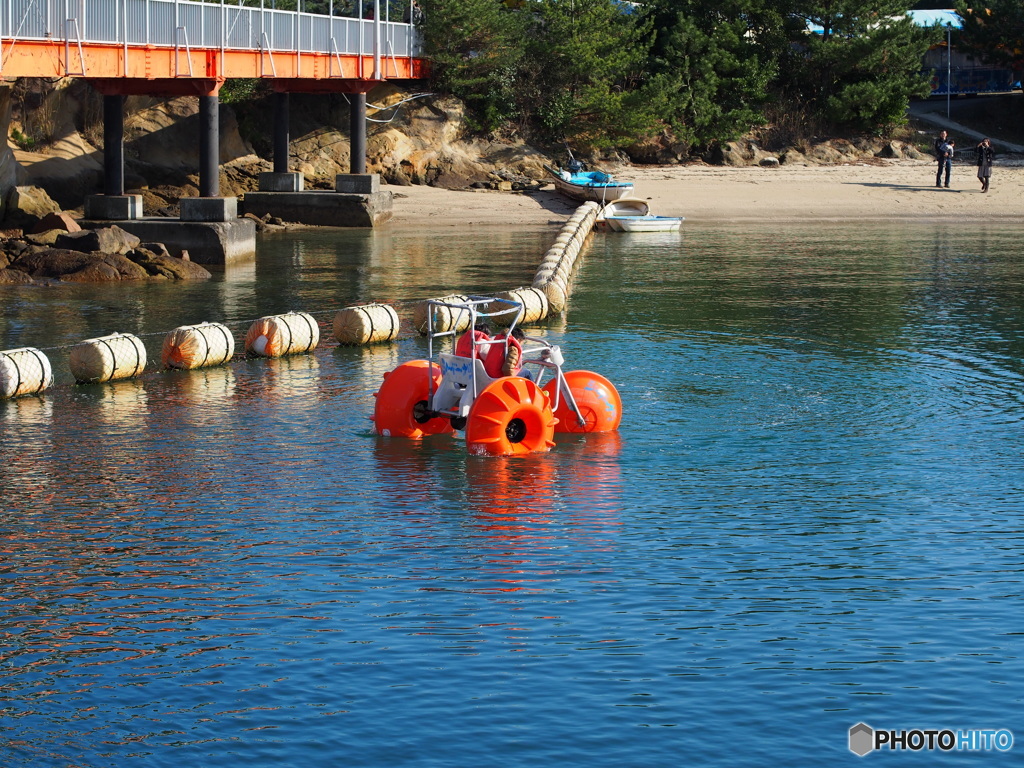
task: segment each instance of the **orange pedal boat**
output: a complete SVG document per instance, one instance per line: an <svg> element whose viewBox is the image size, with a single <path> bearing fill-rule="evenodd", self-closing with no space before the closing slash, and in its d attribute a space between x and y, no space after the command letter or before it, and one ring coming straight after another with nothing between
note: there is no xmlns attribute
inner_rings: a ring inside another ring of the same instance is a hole
<svg viewBox="0 0 1024 768"><path fill-rule="evenodd" d="M452 341L465 329L475 329L481 320L510 315L521 316L522 305L512 300L470 296L457 302L438 300L428 302L428 360L407 361L385 375L383 384L375 394L374 427L379 436L415 438L464 430L468 451L480 455L509 456L548 450L555 445L555 433L609 432L618 429L622 414L622 402L613 384L601 375L580 369L563 373L560 348L540 338L525 336L522 342L522 365L526 375L491 377L484 364L488 354L504 354L515 323L498 339L468 330L472 343L460 350L468 355L435 352L435 341L451 337Z"/></svg>

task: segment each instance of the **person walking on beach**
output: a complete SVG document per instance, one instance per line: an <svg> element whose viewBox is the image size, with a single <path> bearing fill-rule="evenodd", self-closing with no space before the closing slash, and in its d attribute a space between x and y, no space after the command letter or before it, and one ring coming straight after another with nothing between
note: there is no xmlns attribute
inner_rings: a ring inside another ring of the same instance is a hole
<svg viewBox="0 0 1024 768"><path fill-rule="evenodd" d="M984 138L979 144L976 149L976 153L977 157L976 162L978 169L977 176L982 185L981 192L987 192L989 188L992 167L994 156L994 152L989 138Z"/></svg>
<svg viewBox="0 0 1024 768"><path fill-rule="evenodd" d="M947 138L947 132L943 129L935 141L934 146L937 163L936 187L942 187L942 177L944 171L945 177L945 182L944 186L948 188L950 184L951 167L954 150L954 143L952 139Z"/></svg>

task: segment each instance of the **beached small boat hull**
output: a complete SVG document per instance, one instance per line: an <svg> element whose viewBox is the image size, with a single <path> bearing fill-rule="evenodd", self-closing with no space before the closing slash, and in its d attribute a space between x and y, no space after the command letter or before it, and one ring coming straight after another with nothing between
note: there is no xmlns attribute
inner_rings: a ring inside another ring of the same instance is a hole
<svg viewBox="0 0 1024 768"><path fill-rule="evenodd" d="M622 197L605 205L600 212L598 216L598 221L607 217L638 216L646 216L651 214L649 203L645 200L637 197Z"/></svg>
<svg viewBox="0 0 1024 768"><path fill-rule="evenodd" d="M565 173L570 178L566 179L561 172L545 166L552 179L556 190L573 199L581 201L592 201L604 204L630 195L633 191L634 187L632 183L615 181L609 176L601 172L587 171L571 174Z"/></svg>
<svg viewBox="0 0 1024 768"><path fill-rule="evenodd" d="M605 220L608 230L618 232L664 232L679 231L684 217L672 217L645 215L643 216L606 216Z"/></svg>

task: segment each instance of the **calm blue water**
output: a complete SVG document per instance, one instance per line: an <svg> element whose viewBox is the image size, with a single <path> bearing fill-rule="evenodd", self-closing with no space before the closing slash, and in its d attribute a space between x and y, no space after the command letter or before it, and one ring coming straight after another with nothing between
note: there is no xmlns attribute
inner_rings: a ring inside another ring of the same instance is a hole
<svg viewBox="0 0 1024 768"><path fill-rule="evenodd" d="M292 234L265 240L256 263L201 284L9 288L0 297L0 349L32 344L50 349L59 382L49 394L0 404L0 766L523 766L836 765L859 760L847 748L847 730L860 720L879 728L1010 728L1019 739L1024 667L1024 472L1024 271L1015 227L971 225L769 227L686 226L682 236L598 235L582 263L569 312L540 331L564 347L568 366L601 371L618 385L626 415L617 435L560 438L552 453L510 460L468 456L459 440L443 437L417 443L375 437L367 419L382 372L425 353L425 342L408 335L395 346L342 350L328 339L314 355L185 373L150 371L137 381L81 387L69 383L67 346L94 334L140 332L155 360L164 334L176 325L211 320L229 323L240 339L252 318L295 308L329 323L336 309L359 300L407 302L455 290L488 291L526 285L554 232L494 230L470 243L447 232ZM1017 765L1022 742L1009 753L868 755L866 763Z"/></svg>

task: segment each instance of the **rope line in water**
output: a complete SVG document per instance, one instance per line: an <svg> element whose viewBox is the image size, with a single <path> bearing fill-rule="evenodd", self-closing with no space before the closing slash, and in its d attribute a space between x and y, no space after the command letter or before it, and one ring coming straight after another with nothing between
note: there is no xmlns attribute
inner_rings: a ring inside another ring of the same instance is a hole
<svg viewBox="0 0 1024 768"><path fill-rule="evenodd" d="M595 203L584 203L558 233L555 241L563 235L569 235L568 240L558 246L560 251L555 270L538 285L515 290L537 296L544 306L548 305L545 286L561 273L563 264L569 262L561 283L555 283L567 296L571 272L591 231L599 208ZM326 310L319 313L292 311L280 315L228 322L204 321L196 326L217 325L228 347L233 346L234 337L229 337L227 331L247 329L266 317L286 317L293 314L301 315L310 332L310 339L302 353L313 351L325 334L316 332L331 325L330 319L343 310ZM387 312L390 328L387 341L397 342L418 336L414 320L412 330L403 334L399 310L411 317L410 311L425 300L403 300L388 303L372 302L342 309L359 309L369 322L371 340L376 336L376 329L373 314L369 309L376 306L391 307L395 312ZM119 356L116 352L126 344L132 347L135 355L134 370L127 378L135 378L146 370L146 361L135 342L160 337L166 339L171 332L154 332L130 334L112 333L117 338L99 338L91 340L102 344L112 356L114 370L118 367ZM46 367L40 357L48 363L45 353L58 353L78 347L83 342L78 342L45 347L30 347L42 372ZM212 348L204 333L199 333L205 346L202 364L196 367L203 368L209 362ZM0 351L2 356L12 363L21 385L22 372L9 353L17 350ZM247 350L240 353L236 352L221 364L250 356ZM283 322L288 332L288 342L285 348L290 350L293 334L290 324ZM573 242L577 245L572 257L568 253ZM335 346L347 346L337 341L332 334L328 334L335 340ZM520 310L520 316L525 316L526 306ZM288 354L299 354L295 351Z"/></svg>

